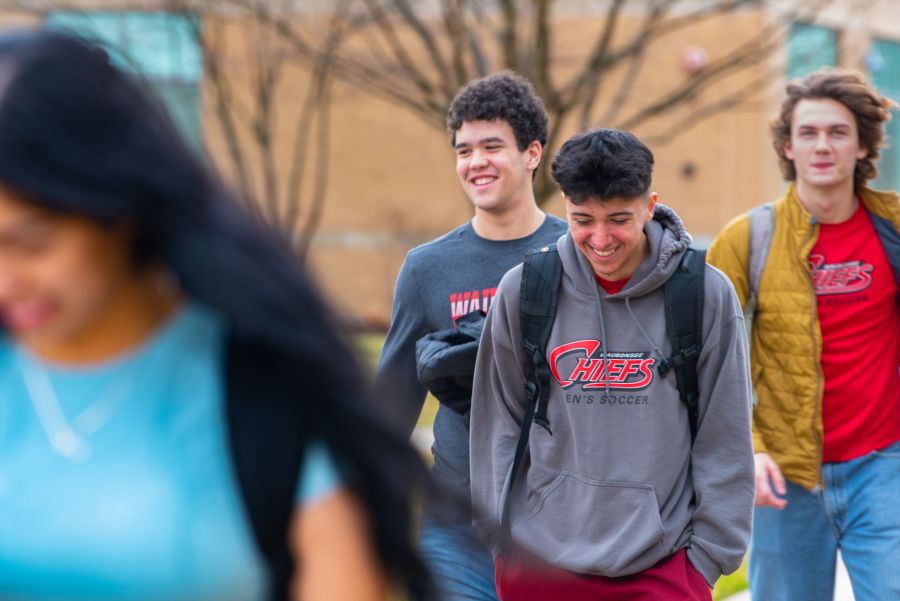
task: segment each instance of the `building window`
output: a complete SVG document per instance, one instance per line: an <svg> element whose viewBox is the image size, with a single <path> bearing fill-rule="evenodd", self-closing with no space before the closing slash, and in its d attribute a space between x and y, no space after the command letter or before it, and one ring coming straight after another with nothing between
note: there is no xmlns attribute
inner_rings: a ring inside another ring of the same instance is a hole
<svg viewBox="0 0 900 601"><path fill-rule="evenodd" d="M95 41L107 48L114 63L121 67L138 75L162 101L176 124L190 142L199 150L203 147L201 110L202 58L197 38L199 23L191 17L163 12L149 12L61 11L52 13L47 18L48 28L67 31Z"/></svg>
<svg viewBox="0 0 900 601"><path fill-rule="evenodd" d="M835 30L816 25L803 23L793 23L788 38L788 56L787 75L789 79L804 76L820 67L837 65L838 59L838 35Z"/></svg>
<svg viewBox="0 0 900 601"><path fill-rule="evenodd" d="M896 100L900 97L900 43L892 41L875 39L866 60L871 76L871 80L882 94ZM878 165L879 177L872 183L876 188L895 189L900 188L900 148L896 148L900 143L900 114L894 109L892 120L887 123L886 131L888 147L881 150L881 157Z"/></svg>

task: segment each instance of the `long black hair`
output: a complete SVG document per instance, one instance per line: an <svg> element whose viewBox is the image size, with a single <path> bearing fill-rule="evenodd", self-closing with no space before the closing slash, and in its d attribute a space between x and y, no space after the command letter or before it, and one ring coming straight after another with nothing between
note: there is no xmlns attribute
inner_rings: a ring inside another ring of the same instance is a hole
<svg viewBox="0 0 900 601"><path fill-rule="evenodd" d="M159 103L133 78L112 65L103 48L69 35L34 29L0 35L0 182L43 207L112 224L127 224L135 230L135 250L139 259L162 265L175 275L186 295L220 311L233 324L278 353L296 390L291 396L315 424L313 435L325 442L348 484L367 511L375 548L385 571L417 599L430 595L430 581L411 541L412 488L426 472L417 453L379 419L367 397L362 371L338 334L335 323L286 242L244 211L204 160L183 139Z"/></svg>

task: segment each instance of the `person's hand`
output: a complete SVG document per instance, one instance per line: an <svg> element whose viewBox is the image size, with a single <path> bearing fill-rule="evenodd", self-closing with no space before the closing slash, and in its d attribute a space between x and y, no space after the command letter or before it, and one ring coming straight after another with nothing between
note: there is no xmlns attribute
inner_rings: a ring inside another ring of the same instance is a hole
<svg viewBox="0 0 900 601"><path fill-rule="evenodd" d="M782 510L788 502L782 498L787 493L785 480L779 467L767 453L756 453L754 457L755 469L755 505L761 507L771 507Z"/></svg>

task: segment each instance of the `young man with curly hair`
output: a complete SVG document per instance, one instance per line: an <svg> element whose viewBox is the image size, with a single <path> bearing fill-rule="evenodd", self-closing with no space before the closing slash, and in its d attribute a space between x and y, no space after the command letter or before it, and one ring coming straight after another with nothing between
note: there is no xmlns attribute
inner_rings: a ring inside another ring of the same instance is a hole
<svg viewBox="0 0 900 601"><path fill-rule="evenodd" d="M546 143L548 118L543 104L526 80L508 71L470 82L452 101L447 120L451 143L456 153L456 171L463 190L475 209L473 219L444 235L409 251L396 281L391 324L383 349L376 380L386 410L396 416L407 433L412 433L427 392L417 377L416 342L429 333L451 329L459 317L476 310L490 311L498 283L505 272L522 261L528 250L553 242L565 232L565 222L540 210L536 203L532 182ZM447 601L496 601L492 558L476 538L469 511L469 460L467 412L441 404L434 423L433 474L444 498L442 504L426 504L420 547Z"/></svg>
<svg viewBox="0 0 900 601"><path fill-rule="evenodd" d="M544 353L550 373L545 415L531 423L521 471L513 467L527 410L521 288L524 267L515 267L503 278L482 336L475 373L471 423L471 477L476 529L497 557L496 582L502 601L662 600L709 601L717 577L739 568L749 540L753 498L753 465L750 426L751 395L743 317L732 286L721 272L703 263L694 268L703 290L702 319L697 320L703 346L696 357L697 417L693 425L675 380L682 376L665 368L677 360L669 338L666 295L668 283L685 261L702 261L702 255L688 250L692 240L678 216L650 190L654 160L651 151L630 132L602 129L575 136L563 145L551 170L564 195L570 232L555 245L561 270L555 316Z"/></svg>
<svg viewBox="0 0 900 601"><path fill-rule="evenodd" d="M749 564L752 597L759 601L817 601L833 597L836 553L840 549L857 601L900 599L900 380L900 313L897 306L900 275L900 204L896 193L871 190L866 183L877 175L875 165L884 142L884 128L892 104L855 71L823 69L789 83L779 117L772 124L774 145L785 181L791 182L783 197L771 205L773 231L766 261L758 286L758 301L753 323L751 358L757 399L753 420L756 478L756 506ZM709 260L730 276L743 305L751 298L750 255L767 249L753 248L749 213L729 223L710 246Z"/></svg>

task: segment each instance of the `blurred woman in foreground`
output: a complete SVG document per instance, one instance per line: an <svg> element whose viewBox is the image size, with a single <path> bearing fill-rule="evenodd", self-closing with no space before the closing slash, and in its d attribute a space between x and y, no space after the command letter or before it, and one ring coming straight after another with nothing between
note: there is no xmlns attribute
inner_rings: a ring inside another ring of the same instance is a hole
<svg viewBox="0 0 900 601"><path fill-rule="evenodd" d="M60 34L32 30L0 36L0 399L0 597L18 599L318 599L363 601L387 598L400 586L417 599L428 594L428 580L410 542L410 490L423 472L415 451L386 432L367 412L359 369L336 335L326 311L285 244L243 212L203 162L190 151L160 107L98 47Z"/></svg>

